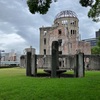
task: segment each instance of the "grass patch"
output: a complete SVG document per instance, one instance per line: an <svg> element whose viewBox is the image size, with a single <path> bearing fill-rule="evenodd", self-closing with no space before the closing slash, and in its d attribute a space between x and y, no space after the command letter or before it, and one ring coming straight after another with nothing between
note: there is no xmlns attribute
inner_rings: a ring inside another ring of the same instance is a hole
<svg viewBox="0 0 100 100"><path fill-rule="evenodd" d="M0 100L99 100L100 98L100 71L86 71L85 77L83 78L45 78L47 77L42 78L30 77L26 77L25 72L26 74L25 69L17 68L8 68L4 69L0 69ZM42 73L42 70L38 70L38 72Z"/></svg>

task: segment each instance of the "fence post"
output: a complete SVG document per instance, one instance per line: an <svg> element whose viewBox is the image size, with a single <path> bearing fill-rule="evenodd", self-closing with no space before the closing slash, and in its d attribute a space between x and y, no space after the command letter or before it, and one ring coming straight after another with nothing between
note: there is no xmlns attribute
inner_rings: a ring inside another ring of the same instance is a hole
<svg viewBox="0 0 100 100"><path fill-rule="evenodd" d="M51 55L52 53L51 62L51 77L54 77L52 78L56 77L58 66L59 61L58 60L59 55L58 46L58 41L53 41L52 44L52 51Z"/></svg>
<svg viewBox="0 0 100 100"><path fill-rule="evenodd" d="M26 59L26 74L27 76L31 76L31 52L27 52Z"/></svg>
<svg viewBox="0 0 100 100"><path fill-rule="evenodd" d="M78 53L77 55L76 53L75 60L75 68L74 73L75 77L83 77L85 74L84 61L84 53Z"/></svg>

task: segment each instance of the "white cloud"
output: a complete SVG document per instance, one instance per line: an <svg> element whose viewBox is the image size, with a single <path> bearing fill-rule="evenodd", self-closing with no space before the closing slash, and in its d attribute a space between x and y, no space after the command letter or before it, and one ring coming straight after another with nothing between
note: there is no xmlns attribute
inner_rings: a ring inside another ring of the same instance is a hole
<svg viewBox="0 0 100 100"><path fill-rule="evenodd" d="M12 49L16 49L14 50L19 51L19 49L25 49L22 47L24 46L28 46L26 45L27 43L23 38L18 35L14 33L12 34L2 34L4 35L0 34L0 44L2 44L2 48L0 48L1 49L5 49L3 50L9 51ZM10 50L9 49L10 47ZM23 46L22 46L22 45L23 45Z"/></svg>
<svg viewBox="0 0 100 100"><path fill-rule="evenodd" d="M12 34L6 34L0 35L1 39L0 40L4 43L8 45L9 44L10 44L14 43L12 44L16 43L25 42L25 40L18 35L14 33Z"/></svg>

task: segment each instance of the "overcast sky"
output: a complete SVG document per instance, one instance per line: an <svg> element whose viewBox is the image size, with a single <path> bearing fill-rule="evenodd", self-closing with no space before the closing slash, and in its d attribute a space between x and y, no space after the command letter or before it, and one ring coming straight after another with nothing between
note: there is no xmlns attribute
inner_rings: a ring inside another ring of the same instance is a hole
<svg viewBox="0 0 100 100"><path fill-rule="evenodd" d="M34 48L36 48L36 52L39 53L39 28L42 26L51 26L53 23L55 17L60 11L67 10L71 10L75 12L78 16L79 20L79 32L81 35L81 39L94 38L95 36L95 31L99 31L98 30L100 27L100 22L98 23L93 22L92 20L87 17L87 13L89 8L85 8L83 7L79 4L79 0L58 0L58 2L54 3L51 4L51 7L46 15L34 14L34 15L29 12L28 7L26 3L26 0L0 0L0 50L5 50L5 52L8 52L12 50L13 48L16 52L20 52L22 53L24 49L29 47L31 46Z"/></svg>

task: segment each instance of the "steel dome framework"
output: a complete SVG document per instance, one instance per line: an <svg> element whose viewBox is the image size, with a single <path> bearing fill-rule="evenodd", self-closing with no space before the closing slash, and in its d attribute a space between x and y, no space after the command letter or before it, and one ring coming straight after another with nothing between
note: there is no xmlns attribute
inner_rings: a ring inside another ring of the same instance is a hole
<svg viewBox="0 0 100 100"><path fill-rule="evenodd" d="M76 13L74 11L68 10L64 10L66 11L62 11L56 15L55 20L59 18L68 17L74 17L78 19Z"/></svg>

